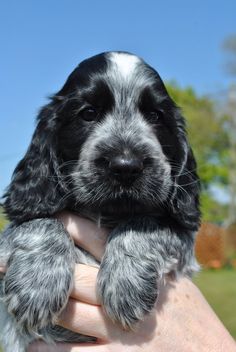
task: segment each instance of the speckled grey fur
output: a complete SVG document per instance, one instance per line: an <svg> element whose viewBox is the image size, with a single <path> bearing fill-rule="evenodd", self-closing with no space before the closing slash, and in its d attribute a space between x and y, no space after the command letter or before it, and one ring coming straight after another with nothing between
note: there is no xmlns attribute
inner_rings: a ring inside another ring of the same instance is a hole
<svg viewBox="0 0 236 352"><path fill-rule="evenodd" d="M0 239L0 264L7 264L8 269L3 281L0 280L1 289L0 296L0 322L1 342L5 352L23 352L30 341L42 337L48 342L55 341L94 341L94 339L80 335L67 331L62 332L61 328L55 326L56 320L66 304L72 287L73 274L75 262L98 266L97 261L83 250L76 247L61 222L55 219L38 219L23 223L21 226L10 225L3 234Z"/></svg>
<svg viewBox="0 0 236 352"><path fill-rule="evenodd" d="M169 96L158 74L140 59L127 53L105 53L82 63L72 74L63 88L39 114L37 127L28 151L17 167L6 195L5 210L12 221L0 238L0 265L6 265L7 271L0 279L0 337L5 352L25 352L29 343L36 339L41 338L50 343L57 341L95 341L95 338L76 334L56 325L57 318L67 303L71 291L74 265L80 263L98 266L98 262L89 254L74 244L61 222L49 217L64 209L76 212L110 228L110 232L98 274L97 291L106 312L113 322L120 324L126 329L130 329L153 308L166 275L170 273L189 276L198 268L194 256L194 239L199 223L198 195L199 187L195 161L186 137L184 122L179 110ZM131 185L117 184L109 172L109 164L101 165L101 160L107 163L114 155L132 155L143 162L143 171ZM94 90L101 105L101 92L111 92L104 99L104 112L98 121L83 121L80 115L83 94ZM140 102L147 89L152 98L150 104L143 109ZM156 106L160 116L152 113Z"/></svg>

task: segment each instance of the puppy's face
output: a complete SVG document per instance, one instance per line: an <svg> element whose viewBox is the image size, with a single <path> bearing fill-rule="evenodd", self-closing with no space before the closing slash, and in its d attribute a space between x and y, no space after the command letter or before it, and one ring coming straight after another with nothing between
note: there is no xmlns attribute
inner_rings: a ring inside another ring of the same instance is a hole
<svg viewBox="0 0 236 352"><path fill-rule="evenodd" d="M58 143L59 155L65 164L64 173L71 174L72 180L70 186L78 203L109 213L149 212L163 205L173 192L175 173L172 167L174 163L179 165L175 170L179 173L186 154L186 148L184 140L183 122L178 110L169 96L158 74L149 66L136 56L125 53L110 52L96 56L81 63L70 76L62 89L58 94L58 99L63 101L57 115L60 123L58 135Z"/></svg>
<svg viewBox="0 0 236 352"><path fill-rule="evenodd" d="M117 216L120 220L123 215L142 214L158 214L173 218L186 227L196 230L199 219L198 201L199 187L194 157L186 139L184 121L179 110L169 96L157 72L138 57L127 53L111 52L98 55L82 62L71 74L63 87L41 111L38 116L38 123L28 150L15 169L11 183L5 195L6 200L4 205L9 218L21 222L32 218L49 216L63 209L85 210L88 215L100 212L104 215Z"/></svg>

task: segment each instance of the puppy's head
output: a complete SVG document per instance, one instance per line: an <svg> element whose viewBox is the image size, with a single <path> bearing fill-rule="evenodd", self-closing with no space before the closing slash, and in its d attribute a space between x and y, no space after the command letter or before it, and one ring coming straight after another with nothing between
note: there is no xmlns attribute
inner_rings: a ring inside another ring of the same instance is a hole
<svg viewBox="0 0 236 352"><path fill-rule="evenodd" d="M191 226L198 221L198 185L194 159L186 138L184 122L179 110L169 96L157 72L138 57L127 53L111 52L98 55L82 62L71 74L63 87L52 99L51 103L42 109L39 115L37 127L27 154L17 167L6 195L5 207L10 218L20 220L49 215L64 208L83 207L94 212L112 215L120 217L140 213L165 213Z"/></svg>

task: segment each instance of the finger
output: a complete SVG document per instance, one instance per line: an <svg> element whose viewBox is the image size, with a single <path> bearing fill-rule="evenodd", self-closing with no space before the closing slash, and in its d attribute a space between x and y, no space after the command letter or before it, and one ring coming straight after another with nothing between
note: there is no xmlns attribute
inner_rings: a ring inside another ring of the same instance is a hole
<svg viewBox="0 0 236 352"><path fill-rule="evenodd" d="M99 301L96 294L96 281L98 270L97 268L86 265L78 264L75 266L74 277L74 283L73 288L71 293L71 297L80 301L90 304L95 305L99 305Z"/></svg>
<svg viewBox="0 0 236 352"><path fill-rule="evenodd" d="M55 345L47 345L44 343L40 342L36 342L29 346L27 352L108 352L108 350L106 347L106 345L88 344L83 343L79 344L70 343L70 344L59 343Z"/></svg>
<svg viewBox="0 0 236 352"><path fill-rule="evenodd" d="M57 324L72 331L85 335L93 336L104 341L108 340L107 339L107 327L111 322L108 323L108 319L105 315L100 306L95 306L83 303L75 300L71 298L68 303L65 309L61 314L57 322Z"/></svg>
<svg viewBox="0 0 236 352"><path fill-rule="evenodd" d="M6 271L6 266L0 265L0 273L5 273Z"/></svg>
<svg viewBox="0 0 236 352"><path fill-rule="evenodd" d="M57 213L57 218L62 221L66 229L73 238L76 244L83 248L93 255L96 259L100 261L104 253L105 245L108 233L108 229L98 227L95 223L87 219L82 218L72 213L68 212L63 212L58 214Z"/></svg>

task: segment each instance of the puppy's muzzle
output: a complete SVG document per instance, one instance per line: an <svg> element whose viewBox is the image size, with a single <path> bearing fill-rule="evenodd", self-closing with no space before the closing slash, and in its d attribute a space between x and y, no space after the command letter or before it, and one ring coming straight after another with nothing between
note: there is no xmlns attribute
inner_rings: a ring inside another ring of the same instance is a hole
<svg viewBox="0 0 236 352"><path fill-rule="evenodd" d="M110 179L119 183L123 185L129 185L133 183L136 179L140 177L143 171L144 167L144 163L142 158L135 156L131 154L120 154L115 156L105 157L101 157L96 160L96 165L105 169Z"/></svg>
<svg viewBox="0 0 236 352"><path fill-rule="evenodd" d="M109 168L111 177L115 178L117 181L123 184L131 183L135 181L140 175L142 172L144 167L143 162L142 160L136 157L119 155L112 158L111 159L109 163Z"/></svg>

